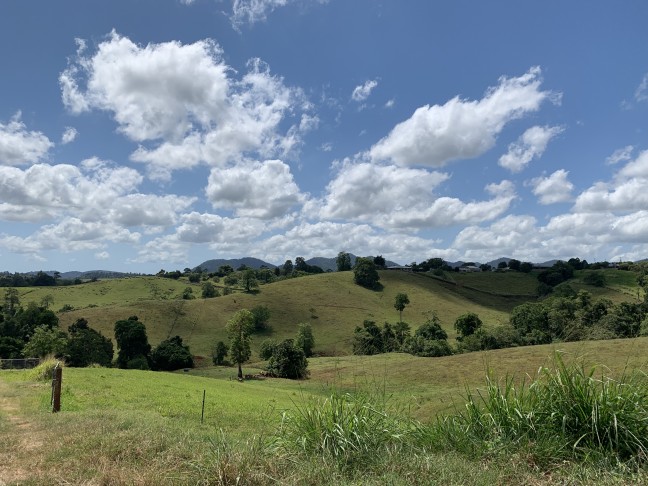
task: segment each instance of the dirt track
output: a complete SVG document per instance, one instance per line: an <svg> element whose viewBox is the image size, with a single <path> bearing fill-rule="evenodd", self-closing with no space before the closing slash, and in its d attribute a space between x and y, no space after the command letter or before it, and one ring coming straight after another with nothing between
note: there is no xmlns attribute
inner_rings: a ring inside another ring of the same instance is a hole
<svg viewBox="0 0 648 486"><path fill-rule="evenodd" d="M36 424L29 420L21 413L19 401L19 397L14 394L6 383L0 380L0 486L19 484L32 478L38 473L43 443L42 432Z"/></svg>

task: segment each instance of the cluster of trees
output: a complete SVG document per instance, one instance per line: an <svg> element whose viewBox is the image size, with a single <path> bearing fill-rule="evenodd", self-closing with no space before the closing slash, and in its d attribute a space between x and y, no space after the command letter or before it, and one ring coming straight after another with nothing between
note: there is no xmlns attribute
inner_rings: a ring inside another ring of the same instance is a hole
<svg viewBox="0 0 648 486"><path fill-rule="evenodd" d="M81 284L82 280L78 278L74 279L62 279L59 272L53 272L51 275L42 271L35 273L0 273L0 287L10 287L14 288L19 287L31 287L54 286L59 286Z"/></svg>
<svg viewBox="0 0 648 486"><path fill-rule="evenodd" d="M431 312L428 318L412 335L410 326L405 322L399 322L395 324L385 323L381 329L374 321L364 320L363 325L355 328L352 341L353 353L357 355L371 355L390 352L403 352L418 356L432 357L450 355L452 351L447 339L447 333L442 329L437 315Z"/></svg>
<svg viewBox="0 0 648 486"><path fill-rule="evenodd" d="M296 339L288 339L278 342L271 340L265 340L261 345L260 358L267 361L266 372L271 376L293 379L302 379L308 376L308 362L307 357L311 356L315 341L309 324L299 324ZM213 361L215 365L222 365L229 364L226 360L228 354L232 363L238 366L238 380L244 379L242 365L251 358L251 337L253 333L267 328L267 320L269 316L269 310L263 306L258 306L252 310L245 309L238 311L228 322L226 326L229 340L229 345L221 341L216 343L213 353Z"/></svg>
<svg viewBox="0 0 648 486"><path fill-rule="evenodd" d="M114 328L115 339L118 347L116 363L117 367L125 369L135 369L163 371L171 371L184 368L192 368L194 364L193 358L188 346L184 345L180 336L171 337L161 342L153 350L149 343L145 326L136 316L132 316L127 319L116 321Z"/></svg>
<svg viewBox="0 0 648 486"><path fill-rule="evenodd" d="M542 344L558 341L569 341L592 340L635 337L648 334L648 305L646 301L636 303L626 302L615 304L608 299L594 299L589 292L582 290L576 293L569 285L564 284L557 288L552 297L536 303L525 303L513 309L510 319L510 324L520 337L521 344Z"/></svg>
<svg viewBox="0 0 648 486"><path fill-rule="evenodd" d="M365 321L362 327L356 327L353 338L353 350L355 354L374 354L388 352L405 352L420 356L440 356L457 352L466 352L568 341L595 340L648 336L648 301L634 303L626 302L615 304L608 299L594 299L590 293L583 290L576 292L568 285L564 284L557 288L553 295L541 302L528 302L514 308L508 324L486 329L477 314L467 313L458 317L454 324L457 335L456 345L452 348L448 343L446 334L435 315L411 335L409 325L401 321L394 325L386 323L381 330L373 321ZM394 305L397 309L409 300L402 299L405 294L399 294Z"/></svg>
<svg viewBox="0 0 648 486"><path fill-rule="evenodd" d="M79 319L69 327L66 334L59 326L59 320L55 313L48 308L49 300L45 299L41 306L31 301L25 308L20 303L18 291L14 288L8 288L5 292L3 304L0 308L0 358L42 357L50 354L66 360L70 366L87 366L93 363L109 366L113 356L113 345L111 341L89 327L86 319Z"/></svg>

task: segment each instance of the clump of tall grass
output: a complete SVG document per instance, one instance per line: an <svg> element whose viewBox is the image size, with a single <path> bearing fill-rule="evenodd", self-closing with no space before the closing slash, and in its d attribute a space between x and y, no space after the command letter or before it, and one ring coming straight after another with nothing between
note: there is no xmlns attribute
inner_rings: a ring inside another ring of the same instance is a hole
<svg viewBox="0 0 648 486"><path fill-rule="evenodd" d="M648 464L648 381L642 373L625 373L617 379L604 375L595 366L588 370L581 365L566 365L560 354L555 355L553 368L541 368L536 379L528 384L523 382L519 385L510 377L499 381L488 375L485 390L475 393L467 392L467 402L464 410L439 420L434 426L424 432L437 447L457 449L475 454L498 452L525 451L540 461L598 458L619 463Z"/></svg>
<svg viewBox="0 0 648 486"><path fill-rule="evenodd" d="M50 355L42 360L40 364L32 369L28 373L28 379L34 381L47 381L52 379L53 375L53 371L58 363L63 367L63 361L55 358Z"/></svg>
<svg viewBox="0 0 648 486"><path fill-rule="evenodd" d="M335 391L323 399L315 399L304 404L295 404L294 409L283 413L281 424L276 434L273 445L279 449L289 452L297 452L320 456L345 466L356 464L366 464L385 454L390 454L400 450L409 443L415 429L414 424L407 415L390 406L388 398L375 396L362 392L352 394Z"/></svg>

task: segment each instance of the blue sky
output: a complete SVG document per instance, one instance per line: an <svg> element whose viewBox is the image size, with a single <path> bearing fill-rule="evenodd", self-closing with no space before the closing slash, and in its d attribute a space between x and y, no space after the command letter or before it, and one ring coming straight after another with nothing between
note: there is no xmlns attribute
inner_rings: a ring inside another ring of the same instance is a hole
<svg viewBox="0 0 648 486"><path fill-rule="evenodd" d="M194 266L207 259L254 256L275 264L300 256L334 256L342 249L358 255L379 254L403 264L439 256L451 261L486 261L504 256L531 261L578 257L591 261L648 258L648 2L530 1L262 0L19 1L0 3L0 269L9 271L106 269L145 272Z"/></svg>

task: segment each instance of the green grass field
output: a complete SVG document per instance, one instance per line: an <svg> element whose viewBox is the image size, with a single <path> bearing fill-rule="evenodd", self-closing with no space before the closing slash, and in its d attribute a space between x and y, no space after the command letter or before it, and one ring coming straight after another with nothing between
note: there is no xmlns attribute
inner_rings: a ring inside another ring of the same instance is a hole
<svg viewBox="0 0 648 486"><path fill-rule="evenodd" d="M232 380L234 368L201 368L190 372L164 373L98 368L77 369L65 368L61 413L49 413L50 385L46 382L25 381L25 371L0 371L0 472L22 484L218 484L305 484L486 484L558 484L627 483L634 476L609 473L587 466L564 464L540 471L522 457L475 459L442 452L411 456L393 452L372 468L347 471L315 457L286 456L268 447L268 440L277 432L282 413L329 395L332 389L389 397L399 412L429 423L437 413L447 413L462 407L466 391L482 388L487 369L499 376L534 377L540 366L551 366L553 352L561 351L568 361L578 359L587 365L599 365L617 377L626 369L646 369L648 338L527 347L437 358L419 358L403 354L317 358L310 359L311 379L298 382L278 379L252 380L242 383ZM206 394L205 421L200 423L203 390ZM640 484L645 475L636 477ZM255 370L251 364L245 372Z"/></svg>

